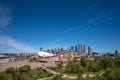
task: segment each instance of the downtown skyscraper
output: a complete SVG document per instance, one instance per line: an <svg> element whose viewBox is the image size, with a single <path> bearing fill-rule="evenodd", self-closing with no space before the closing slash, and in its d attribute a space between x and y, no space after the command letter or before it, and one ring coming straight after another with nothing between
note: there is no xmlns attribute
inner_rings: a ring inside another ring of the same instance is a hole
<svg viewBox="0 0 120 80"><path fill-rule="evenodd" d="M86 51L85 50L85 45L79 44L78 44L78 52L77 50L79 56L80 55L84 55Z"/></svg>
<svg viewBox="0 0 120 80"><path fill-rule="evenodd" d="M91 46L88 46L88 56L92 56L92 50Z"/></svg>

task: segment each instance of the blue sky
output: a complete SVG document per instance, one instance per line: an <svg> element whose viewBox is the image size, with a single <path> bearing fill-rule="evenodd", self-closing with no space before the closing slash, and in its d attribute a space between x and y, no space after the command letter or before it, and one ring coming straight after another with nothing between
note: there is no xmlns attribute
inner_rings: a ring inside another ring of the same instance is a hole
<svg viewBox="0 0 120 80"><path fill-rule="evenodd" d="M120 1L118 0L0 0L0 52L35 52L39 50L39 47L43 47L44 49L51 48L56 48L60 47L67 48L73 45L74 46L79 43L84 44L87 46L90 45L92 46L94 51L99 52L113 52L117 49L119 52L120 50L120 5L119 7Z"/></svg>

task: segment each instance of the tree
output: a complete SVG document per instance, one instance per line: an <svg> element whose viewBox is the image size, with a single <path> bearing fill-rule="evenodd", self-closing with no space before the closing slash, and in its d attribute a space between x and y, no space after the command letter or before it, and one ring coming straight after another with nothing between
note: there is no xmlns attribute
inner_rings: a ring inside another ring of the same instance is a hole
<svg viewBox="0 0 120 80"><path fill-rule="evenodd" d="M82 71L80 70L78 70L78 78L75 80L83 80L82 75Z"/></svg>
<svg viewBox="0 0 120 80"><path fill-rule="evenodd" d="M19 68L19 72L26 72L26 73L31 70L31 67L29 65L25 65Z"/></svg>
<svg viewBox="0 0 120 80"><path fill-rule="evenodd" d="M120 57L115 57L115 61L114 62L115 66L119 68L120 66Z"/></svg>
<svg viewBox="0 0 120 80"><path fill-rule="evenodd" d="M57 65L58 69L62 69L63 67L63 62L59 62Z"/></svg>
<svg viewBox="0 0 120 80"><path fill-rule="evenodd" d="M94 63L100 63L98 62L102 59L101 58L100 56L96 56L95 58L94 56Z"/></svg>
<svg viewBox="0 0 120 80"><path fill-rule="evenodd" d="M92 63L87 66L87 70L90 72L99 72L100 70L100 66L99 65L95 63Z"/></svg>
<svg viewBox="0 0 120 80"><path fill-rule="evenodd" d="M10 80L5 77L6 76L1 75L0 76L0 80Z"/></svg>
<svg viewBox="0 0 120 80"><path fill-rule="evenodd" d="M102 75L97 77L96 79L99 80L120 80L120 69L115 68L117 69L112 69L110 68L106 70L105 71Z"/></svg>
<svg viewBox="0 0 120 80"><path fill-rule="evenodd" d="M15 72L16 73L12 73L13 80L20 80L21 79L20 74Z"/></svg>
<svg viewBox="0 0 120 80"><path fill-rule="evenodd" d="M68 62L68 64L66 68L66 72L78 73L80 67L80 63L79 62L75 62L71 61L72 62Z"/></svg>
<svg viewBox="0 0 120 80"><path fill-rule="evenodd" d="M99 63L100 67L103 69L112 68L114 66L113 59L112 58L104 57Z"/></svg>
<svg viewBox="0 0 120 80"><path fill-rule="evenodd" d="M14 73L15 71L14 67L11 67L6 69L6 73L10 74L8 73Z"/></svg>
<svg viewBox="0 0 120 80"><path fill-rule="evenodd" d="M81 66L86 67L87 66L87 62L85 58L86 57L81 57L81 62L80 60Z"/></svg>

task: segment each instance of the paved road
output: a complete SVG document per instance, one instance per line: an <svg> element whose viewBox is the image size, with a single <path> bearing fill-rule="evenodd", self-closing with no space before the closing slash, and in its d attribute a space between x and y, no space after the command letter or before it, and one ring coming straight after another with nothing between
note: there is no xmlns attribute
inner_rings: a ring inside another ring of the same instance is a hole
<svg viewBox="0 0 120 80"><path fill-rule="evenodd" d="M42 68L42 69L47 71L54 75L59 75L61 74L50 69L43 67Z"/></svg>
<svg viewBox="0 0 120 80"><path fill-rule="evenodd" d="M41 68L53 74L54 75L60 75L60 73L54 71L45 67L43 67ZM78 78L74 76L65 75L67 74L62 74L62 77L65 78ZM86 78L87 76L87 74L82 75L83 78ZM93 75L89 74L89 77L95 77L95 75ZM42 80L44 79L39 79ZM48 77L47 79L49 79ZM45 77L45 79L46 79L46 78Z"/></svg>

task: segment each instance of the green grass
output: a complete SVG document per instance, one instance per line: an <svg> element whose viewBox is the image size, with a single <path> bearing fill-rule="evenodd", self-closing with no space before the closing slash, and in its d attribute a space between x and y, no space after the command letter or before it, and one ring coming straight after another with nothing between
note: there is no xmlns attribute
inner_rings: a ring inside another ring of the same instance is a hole
<svg viewBox="0 0 120 80"><path fill-rule="evenodd" d="M89 74L93 75L97 75L101 72L85 72L82 74Z"/></svg>
<svg viewBox="0 0 120 80"><path fill-rule="evenodd" d="M78 74L70 73L65 73L66 75L71 76L77 77Z"/></svg>
<svg viewBox="0 0 120 80"><path fill-rule="evenodd" d="M77 80L75 79L69 78L65 78L65 80Z"/></svg>
<svg viewBox="0 0 120 80"><path fill-rule="evenodd" d="M95 75L96 76L103 72L104 71L99 71L101 72L86 72L82 73L83 75L88 74ZM77 73L69 73L71 72L67 73L69 72L65 73L67 75L77 77Z"/></svg>
<svg viewBox="0 0 120 80"><path fill-rule="evenodd" d="M64 80L75 80L77 79L69 78L64 78ZM54 80L52 78L50 79L44 79L47 80Z"/></svg>

